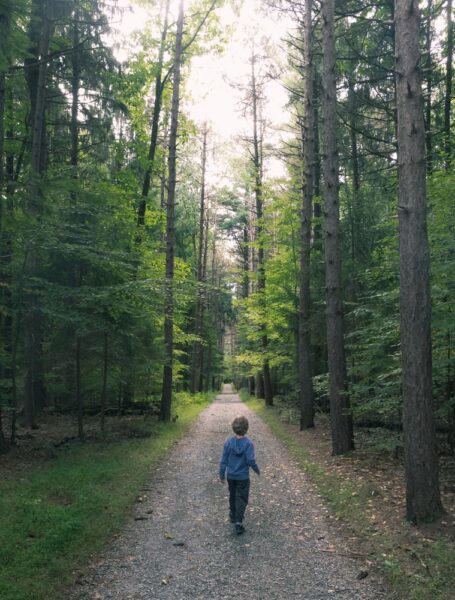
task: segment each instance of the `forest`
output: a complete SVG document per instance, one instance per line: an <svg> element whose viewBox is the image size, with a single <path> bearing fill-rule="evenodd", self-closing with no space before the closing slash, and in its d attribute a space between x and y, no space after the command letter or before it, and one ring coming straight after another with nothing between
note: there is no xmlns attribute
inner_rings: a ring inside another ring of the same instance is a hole
<svg viewBox="0 0 455 600"><path fill-rule="evenodd" d="M175 420L175 394L202 394L231 381L306 430L318 426L318 416L330 414L332 455L354 452L359 427L382 431L382 450L405 458L406 518L416 524L443 516L437 458L455 453L455 212L452 0L265 0L255 3L223 0L149 0L0 0L0 463L28 430L33 433L48 414L74 416L74 435L83 441L87 421L96 417L103 432L107 418L140 413L165 422ZM237 28L236 17L253 4L261 18ZM223 81L214 75L228 47L232 64ZM234 97L236 124L223 109L222 93Z"/></svg>

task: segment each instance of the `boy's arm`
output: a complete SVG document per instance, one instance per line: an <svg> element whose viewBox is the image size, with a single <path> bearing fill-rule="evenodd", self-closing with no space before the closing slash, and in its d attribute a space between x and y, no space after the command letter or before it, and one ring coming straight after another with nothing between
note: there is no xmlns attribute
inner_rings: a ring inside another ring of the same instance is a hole
<svg viewBox="0 0 455 600"><path fill-rule="evenodd" d="M226 441L223 448L223 450L222 457L221 457L219 469L219 476L222 481L226 480L225 479L225 474L228 462L228 445Z"/></svg>
<svg viewBox="0 0 455 600"><path fill-rule="evenodd" d="M260 475L260 471L255 458L254 446L252 442L251 442L246 452L246 459L248 466L252 468L254 472L258 475Z"/></svg>

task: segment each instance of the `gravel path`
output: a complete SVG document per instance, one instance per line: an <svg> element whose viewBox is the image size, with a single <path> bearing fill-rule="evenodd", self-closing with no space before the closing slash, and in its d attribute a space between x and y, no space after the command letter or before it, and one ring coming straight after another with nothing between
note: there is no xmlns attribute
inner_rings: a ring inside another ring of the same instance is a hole
<svg viewBox="0 0 455 600"><path fill-rule="evenodd" d="M235 597L247 600L316 600L329 599L370 600L387 599L387 594L380 582L371 575L362 580L356 579L364 567L357 559L341 555L342 551L333 551L335 535L325 519L325 508L303 473L264 423L225 386L223 393L200 416L189 432L174 448L169 456L158 468L135 511L135 516L145 520L131 520L123 532L89 569L68 596L73 600L101 599L142 600L221 600ZM250 503L245 518L246 533L236 536L228 520L227 486L218 483L218 464L224 440L230 435L230 421L238 413L246 415L250 422L249 436L254 440L261 478L251 473Z"/></svg>

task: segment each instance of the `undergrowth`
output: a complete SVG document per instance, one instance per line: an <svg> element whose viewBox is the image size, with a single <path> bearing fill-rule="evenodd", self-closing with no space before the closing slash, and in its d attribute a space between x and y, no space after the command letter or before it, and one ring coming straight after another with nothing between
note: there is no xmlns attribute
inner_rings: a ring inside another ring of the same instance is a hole
<svg viewBox="0 0 455 600"><path fill-rule="evenodd" d="M0 599L5 600L61 600L61 589L75 580L75 572L86 563L90 556L100 550L120 527L142 486L151 475L151 470L185 431L202 409L207 405L210 398L204 394L192 398L185 394L179 394L174 404L178 419L170 423L140 423L139 428L142 433L147 429L151 437L136 439L112 439L73 444L59 450L54 458L18 478L12 478L0 483Z"/></svg>

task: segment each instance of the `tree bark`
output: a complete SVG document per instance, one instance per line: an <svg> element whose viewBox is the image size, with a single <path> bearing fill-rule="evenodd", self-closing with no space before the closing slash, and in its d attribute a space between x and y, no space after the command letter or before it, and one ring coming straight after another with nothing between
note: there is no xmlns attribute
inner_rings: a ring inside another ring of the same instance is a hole
<svg viewBox="0 0 455 600"><path fill-rule="evenodd" d="M300 430L306 429L314 426L314 406L311 357L310 322L310 263L311 241L312 206L314 187L314 132L313 79L313 39L312 22L313 0L305 0L304 33L304 119L302 135L303 155L303 193L301 213L300 287L299 292L299 339L298 344L300 395Z"/></svg>
<svg viewBox="0 0 455 600"><path fill-rule="evenodd" d="M183 6L183 0L181 0L178 15L174 58L173 65L173 89L171 109L171 122L169 142L168 173L168 191L166 209L166 250L165 287L164 327L165 361L163 369L163 381L160 412L160 420L169 421L171 417L173 362L173 320L174 306L173 287L175 244L175 200L176 178L177 142L179 110L183 30L184 15Z"/></svg>
<svg viewBox="0 0 455 600"><path fill-rule="evenodd" d="M323 157L325 213L325 264L328 362L330 389L330 403L332 438L332 451L335 456L354 449L353 429L347 385L343 332L343 309L341 279L341 258L339 216L339 167L336 131L337 127L336 116L336 61L334 15L334 0L322 0L323 39L323 117L324 121L323 142Z"/></svg>
<svg viewBox="0 0 455 600"><path fill-rule="evenodd" d="M437 456L432 401L431 301L429 273L429 252L426 223L426 188L425 133L421 84L419 37L419 10L416 0L395 0L397 117L398 122L399 228L400 250L400 319L403 393L403 420L405 459L407 520L415 523L439 517L443 511L440 498Z"/></svg>

